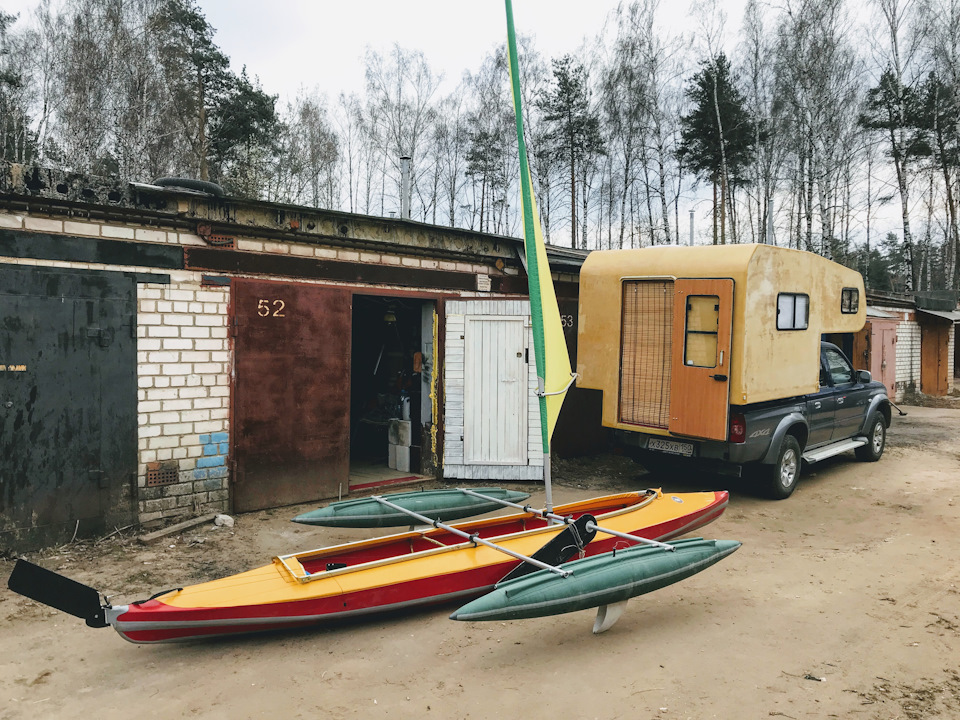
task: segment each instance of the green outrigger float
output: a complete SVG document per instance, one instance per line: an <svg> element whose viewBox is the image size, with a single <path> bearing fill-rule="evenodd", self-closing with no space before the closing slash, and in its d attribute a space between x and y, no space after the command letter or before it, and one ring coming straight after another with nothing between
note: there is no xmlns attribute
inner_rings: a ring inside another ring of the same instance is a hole
<svg viewBox="0 0 960 720"><path fill-rule="evenodd" d="M542 570L498 583L493 591L463 606L451 615L450 619L474 621L523 619L561 614L597 607L601 608L594 625L594 633L602 632L617 621L629 598L657 590L689 577L711 566L738 549L742 543L736 541L695 538L665 543L672 551L666 553L662 547L636 546L561 564L559 568L570 573L565 576Z"/></svg>
<svg viewBox="0 0 960 720"><path fill-rule="evenodd" d="M499 488L476 488L473 493L467 493L459 489L443 489L397 493L386 496L395 507L381 502L375 496L336 502L293 518L294 522L312 525L334 527L369 528L409 526L418 521L409 513L415 513L433 520L444 521L468 517L504 508L503 501L517 503L527 499L530 494Z"/></svg>

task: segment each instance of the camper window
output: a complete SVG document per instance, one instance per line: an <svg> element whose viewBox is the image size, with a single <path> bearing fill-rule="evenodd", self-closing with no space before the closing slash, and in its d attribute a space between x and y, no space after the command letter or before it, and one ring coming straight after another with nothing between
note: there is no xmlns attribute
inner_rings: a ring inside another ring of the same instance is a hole
<svg viewBox="0 0 960 720"><path fill-rule="evenodd" d="M718 331L719 325L719 297L715 295L690 295L687 299L685 330L684 363L689 366L713 368L717 366Z"/></svg>
<svg viewBox="0 0 960 720"><path fill-rule="evenodd" d="M802 330L807 329L809 321L809 295L797 293L779 293L777 301L777 330Z"/></svg>
<svg viewBox="0 0 960 720"><path fill-rule="evenodd" d="M841 300L841 313L846 314L856 314L859 310L859 290L856 288L845 287L842 291Z"/></svg>

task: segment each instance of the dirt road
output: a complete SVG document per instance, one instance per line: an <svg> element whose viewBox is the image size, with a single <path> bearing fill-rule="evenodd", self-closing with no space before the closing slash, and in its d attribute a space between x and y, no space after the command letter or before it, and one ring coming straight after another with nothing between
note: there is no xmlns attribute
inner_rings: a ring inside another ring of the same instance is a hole
<svg viewBox="0 0 960 720"><path fill-rule="evenodd" d="M0 560L0 718L224 718L631 718L960 718L960 409L909 407L907 418L895 418L885 457L877 464L857 463L851 454L808 471L792 499L780 502L762 500L729 479L660 480L666 489L679 491L727 485L733 494L726 514L702 532L707 536L742 540L743 548L717 566L672 587L633 600L619 622L604 635L591 635L592 611L536 620L471 624L448 621L450 607L346 627L178 645L138 646L13 594L4 587L13 561ZM234 529L203 527L149 548L115 536L96 545L68 546L29 558L110 593L118 604L146 597L158 590L235 572L268 562L270 556L366 535L369 531L324 531L288 523L297 508L238 516ZM565 462L558 469L557 502L651 484L639 467L617 460L598 466L590 461Z"/></svg>

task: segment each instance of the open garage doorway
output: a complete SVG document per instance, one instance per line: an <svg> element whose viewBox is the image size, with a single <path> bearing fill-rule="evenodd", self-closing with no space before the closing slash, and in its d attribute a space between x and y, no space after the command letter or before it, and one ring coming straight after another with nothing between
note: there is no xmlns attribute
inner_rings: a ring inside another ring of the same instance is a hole
<svg viewBox="0 0 960 720"><path fill-rule="evenodd" d="M431 452L424 453L425 438L429 438L433 421L430 394L433 366L433 342L436 304L433 300L420 298L353 294L351 370L350 488L387 483L432 472Z"/></svg>

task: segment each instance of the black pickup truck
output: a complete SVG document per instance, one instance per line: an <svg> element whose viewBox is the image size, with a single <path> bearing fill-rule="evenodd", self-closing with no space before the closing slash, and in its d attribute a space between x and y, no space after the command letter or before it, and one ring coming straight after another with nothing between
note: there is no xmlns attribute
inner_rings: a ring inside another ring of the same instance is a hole
<svg viewBox="0 0 960 720"><path fill-rule="evenodd" d="M884 450L887 430L891 421L891 406L884 384L873 380L867 371L856 371L837 346L822 341L820 356L820 389L814 394L742 406L731 406L728 438L726 442L664 438L637 432L616 431L617 442L634 451L638 460L652 471L685 463L696 463L719 472L756 477L771 497L781 499L790 497L800 476L801 460L811 464L850 450L862 461L878 461Z"/></svg>

